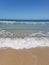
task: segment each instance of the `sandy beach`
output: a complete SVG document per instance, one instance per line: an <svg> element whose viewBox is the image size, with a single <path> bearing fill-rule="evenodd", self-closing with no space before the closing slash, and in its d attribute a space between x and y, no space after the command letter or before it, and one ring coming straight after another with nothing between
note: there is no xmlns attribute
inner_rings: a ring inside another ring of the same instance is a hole
<svg viewBox="0 0 49 65"><path fill-rule="evenodd" d="M46 48L47 47L43 48L38 47L38 48L25 49L21 50L17 50L9 48L5 49L0 49L0 65L49 65L49 48L48 47Z"/></svg>

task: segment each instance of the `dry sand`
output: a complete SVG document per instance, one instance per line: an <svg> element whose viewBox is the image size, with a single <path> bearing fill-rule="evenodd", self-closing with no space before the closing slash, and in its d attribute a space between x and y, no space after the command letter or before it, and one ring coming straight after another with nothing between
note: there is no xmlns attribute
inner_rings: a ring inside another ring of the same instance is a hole
<svg viewBox="0 0 49 65"><path fill-rule="evenodd" d="M49 48L38 48L40 47L36 48L28 49L21 50L9 49L11 48L4 49L0 49L0 65L49 65Z"/></svg>

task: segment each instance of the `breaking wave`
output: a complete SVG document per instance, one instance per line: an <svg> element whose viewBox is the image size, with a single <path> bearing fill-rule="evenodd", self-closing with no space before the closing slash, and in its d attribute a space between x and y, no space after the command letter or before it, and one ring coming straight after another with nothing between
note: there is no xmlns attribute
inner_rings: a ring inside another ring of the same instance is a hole
<svg viewBox="0 0 49 65"><path fill-rule="evenodd" d="M0 21L0 24L17 24L15 23L24 24L47 24L48 23L49 25L49 22L26 22L22 21L24 22L21 22L17 21L19 22L15 21Z"/></svg>
<svg viewBox="0 0 49 65"><path fill-rule="evenodd" d="M8 32L4 30L3 30L0 32L0 48L10 48L8 47L15 49L24 49L25 48L26 49L38 47L49 47L49 36L48 38L49 32L45 33L47 34L42 33L42 31L41 31L38 33L31 34L29 37L19 38L18 37L12 38L13 34L13 33ZM2 34L3 36L2 38L1 36ZM11 38L10 36L11 34ZM46 35L48 36L45 36Z"/></svg>
<svg viewBox="0 0 49 65"><path fill-rule="evenodd" d="M38 47L49 47L49 38L45 38L43 37L39 38L35 37L34 39L33 37L27 38L28 37L21 39L23 38L17 38L13 39L9 38L0 38L0 48L8 48L9 47L15 49L24 49L25 48L26 49Z"/></svg>

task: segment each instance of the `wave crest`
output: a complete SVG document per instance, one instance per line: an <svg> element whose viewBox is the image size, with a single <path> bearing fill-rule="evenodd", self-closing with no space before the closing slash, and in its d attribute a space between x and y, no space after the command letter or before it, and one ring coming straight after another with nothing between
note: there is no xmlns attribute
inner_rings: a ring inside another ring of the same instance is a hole
<svg viewBox="0 0 49 65"><path fill-rule="evenodd" d="M19 22L15 21L0 21L0 24L18 24L16 23L23 24L49 24L49 22L31 22L33 21L29 22L25 22L24 21L22 22L21 22L17 21Z"/></svg>

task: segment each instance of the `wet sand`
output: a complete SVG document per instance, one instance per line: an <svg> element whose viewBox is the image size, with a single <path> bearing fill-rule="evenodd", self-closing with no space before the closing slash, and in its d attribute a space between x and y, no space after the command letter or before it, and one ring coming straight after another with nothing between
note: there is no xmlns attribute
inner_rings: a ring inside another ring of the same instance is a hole
<svg viewBox="0 0 49 65"><path fill-rule="evenodd" d="M39 48L26 49L21 50L17 50L9 48L5 49L0 49L0 65L49 65L49 48L47 47L48 48L43 48L37 47Z"/></svg>

